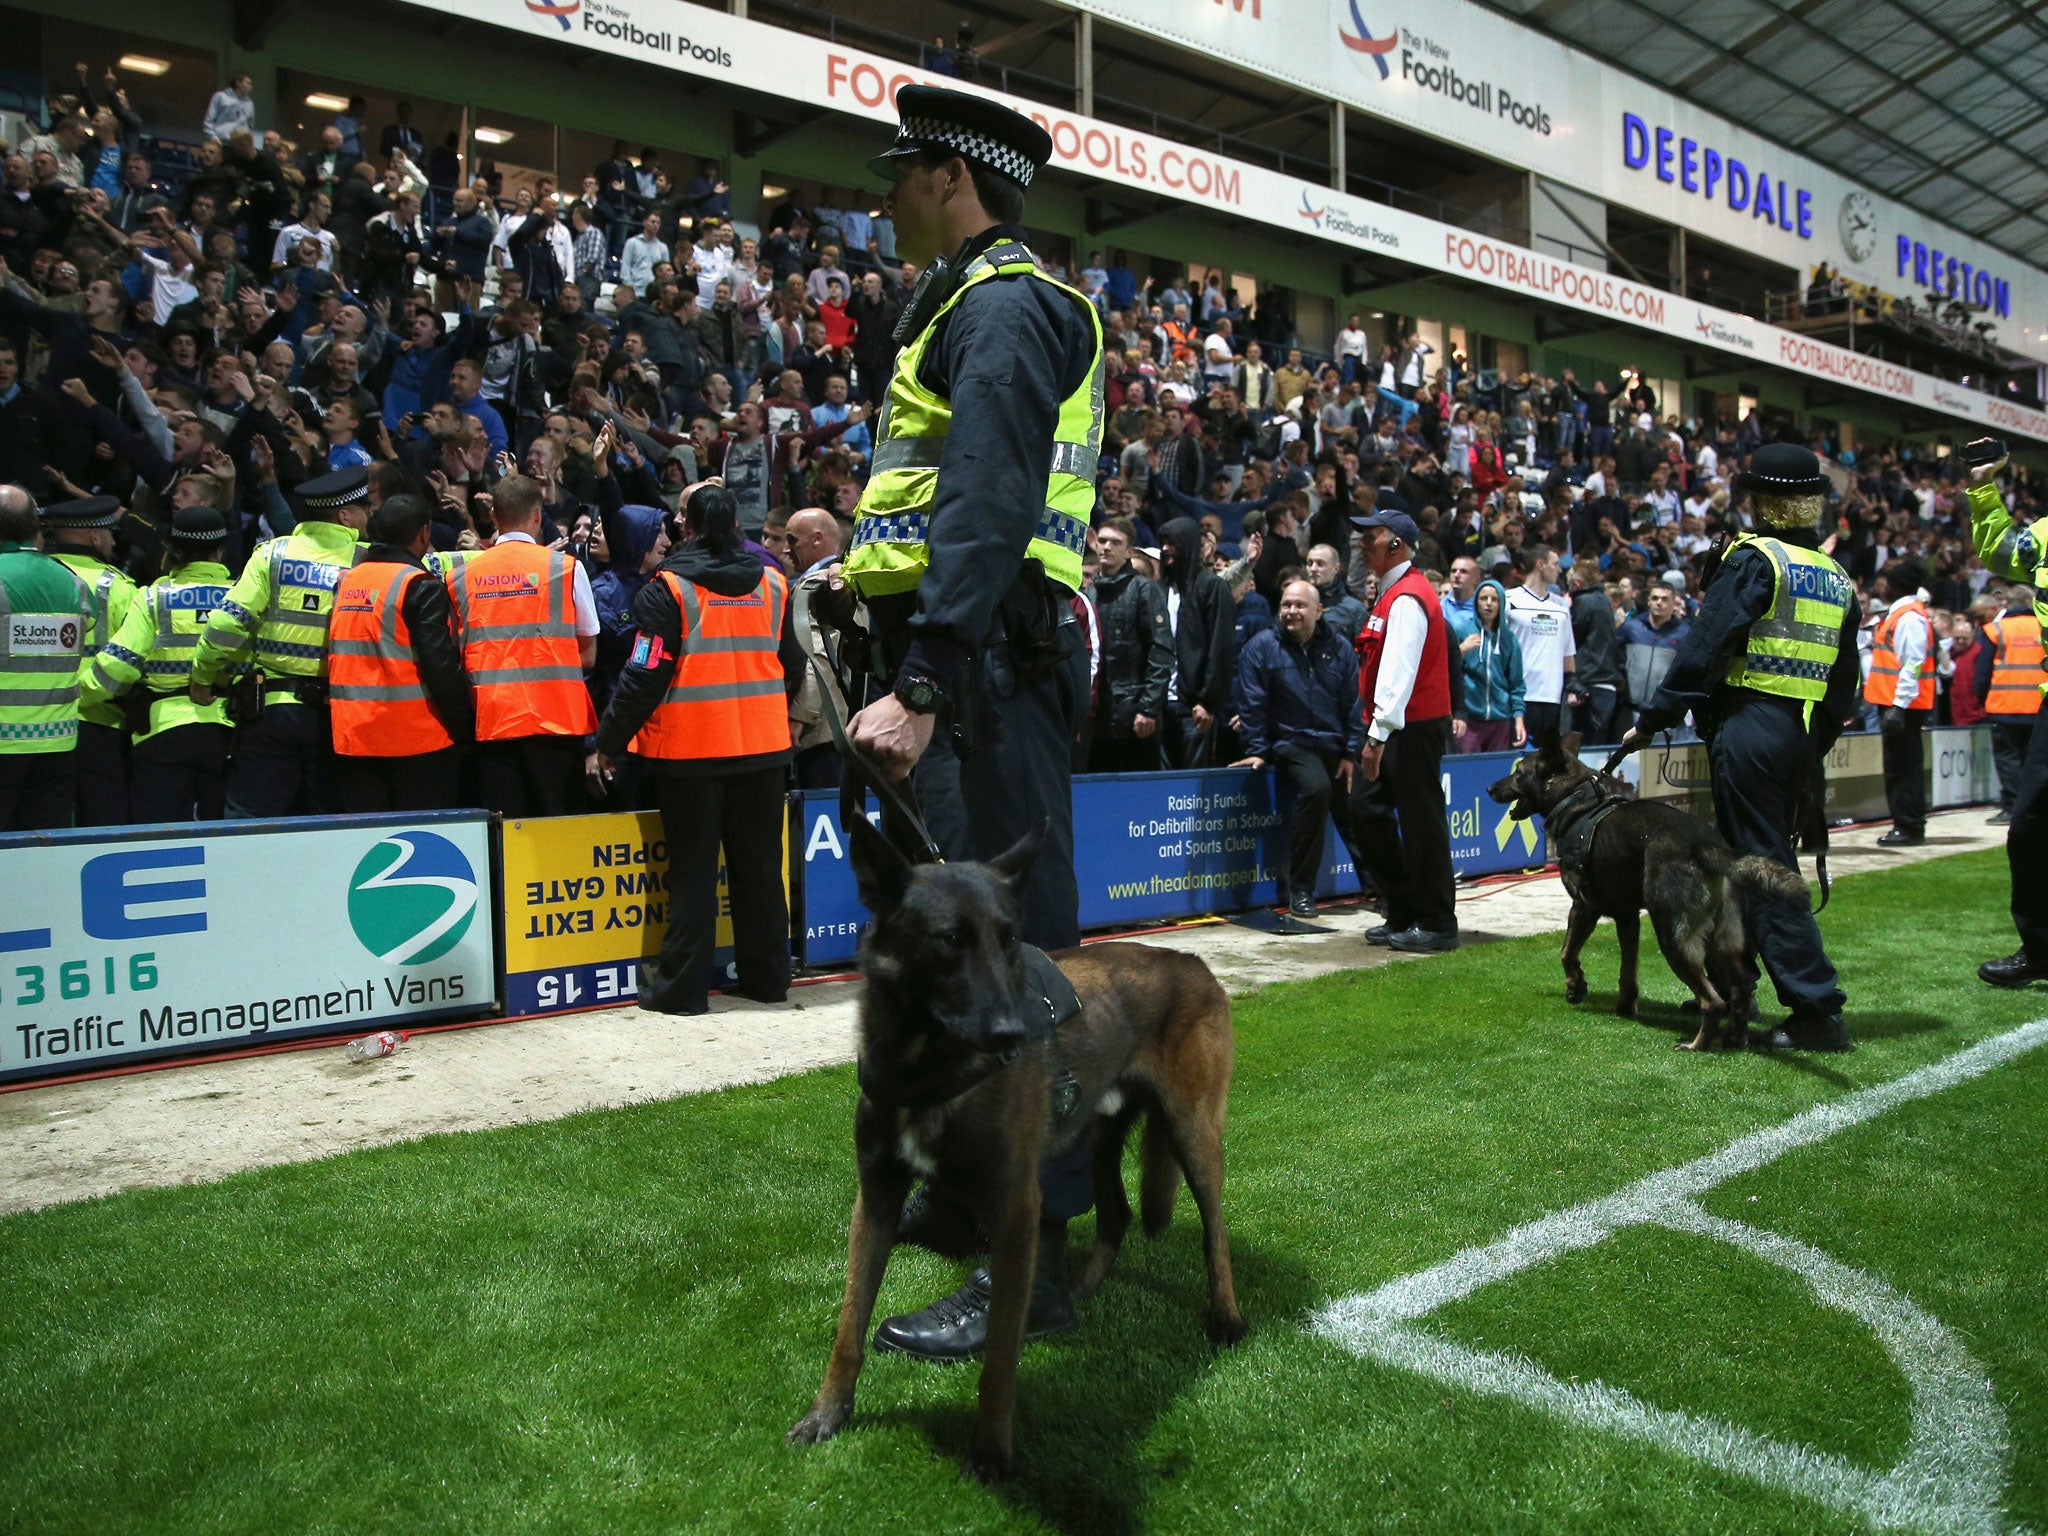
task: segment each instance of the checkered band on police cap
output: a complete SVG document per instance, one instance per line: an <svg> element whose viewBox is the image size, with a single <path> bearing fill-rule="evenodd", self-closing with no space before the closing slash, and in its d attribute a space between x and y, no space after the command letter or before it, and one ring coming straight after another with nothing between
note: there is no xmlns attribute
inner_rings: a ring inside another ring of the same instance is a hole
<svg viewBox="0 0 2048 1536"><path fill-rule="evenodd" d="M910 147L942 145L955 150L965 157L983 164L1027 188L1037 167L1026 153L972 129L936 118L905 117L899 132L899 145Z"/></svg>

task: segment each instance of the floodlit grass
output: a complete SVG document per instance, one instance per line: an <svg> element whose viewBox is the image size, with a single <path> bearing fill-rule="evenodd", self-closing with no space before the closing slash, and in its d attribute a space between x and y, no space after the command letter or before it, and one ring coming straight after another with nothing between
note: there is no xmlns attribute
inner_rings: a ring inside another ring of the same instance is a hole
<svg viewBox="0 0 2048 1536"><path fill-rule="evenodd" d="M2048 996L1993 993L1969 968L2010 948L2002 856L1971 855L1841 882L1822 924L1851 987L1849 1057L1686 1056L1672 1050L1681 988L1646 954L1644 1022L1614 1020L1611 930L1589 949L1590 1003L1566 1007L1552 939L1520 941L1271 989L1240 1001L1226 1199L1249 1340L1220 1355L1202 1341L1199 1236L1190 1201L1158 1244L1137 1235L1076 1334L1026 1350L1016 1480L988 1490L960 1474L976 1370L871 1358L852 1425L835 1443L800 1451L781 1439L817 1387L834 1321L851 1190L851 1069L512 1130L449 1136L178 1190L141 1192L0 1221L0 1528L35 1532L976 1531L1840 1531L1857 1527L1829 1510L1681 1459L1346 1355L1304 1331L1311 1311L1854 1089L1883 1081L2048 1011ZM2009 1517L2048 1529L2048 1048L1720 1187L1707 1208L1807 1241L1900 1287L1959 1334L1990 1377L2010 1429ZM1757 1259L1694 1237L1640 1228L1482 1291L1428 1321L1444 1335L1882 1468L1898 1458L1910 1426L1907 1390L1869 1334ZM964 1267L905 1249L892 1264L882 1308L908 1310L956 1283Z"/></svg>

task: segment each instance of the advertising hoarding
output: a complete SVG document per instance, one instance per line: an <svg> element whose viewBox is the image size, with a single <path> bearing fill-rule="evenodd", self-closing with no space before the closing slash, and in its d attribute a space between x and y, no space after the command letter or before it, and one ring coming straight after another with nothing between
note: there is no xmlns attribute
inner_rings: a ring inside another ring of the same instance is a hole
<svg viewBox="0 0 2048 1536"><path fill-rule="evenodd" d="M488 1011L495 1003L496 958L490 899L490 828L485 812L93 830L0 838L7 879L0 889L0 1079L49 1076L159 1057L199 1053Z"/></svg>

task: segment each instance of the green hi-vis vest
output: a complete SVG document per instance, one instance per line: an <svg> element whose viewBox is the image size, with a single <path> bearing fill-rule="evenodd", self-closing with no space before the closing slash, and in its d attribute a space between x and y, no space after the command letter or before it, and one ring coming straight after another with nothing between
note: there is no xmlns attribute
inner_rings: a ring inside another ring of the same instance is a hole
<svg viewBox="0 0 2048 1536"><path fill-rule="evenodd" d="M37 754L74 750L78 736L80 655L93 619L92 607L68 569L26 545L0 543L0 755Z"/></svg>
<svg viewBox="0 0 2048 1536"><path fill-rule="evenodd" d="M267 541L253 552L240 578L214 610L204 631L192 675L201 683L211 685L222 666L253 643L253 657L261 673L276 678L325 678L327 665L327 634L337 587L358 556L357 534L345 524L306 520L288 536Z"/></svg>
<svg viewBox="0 0 2048 1536"><path fill-rule="evenodd" d="M146 689L150 704L146 727L134 734L138 741L187 723L228 724L225 699L201 707L189 698L188 688L194 660L210 614L226 600L231 585L227 567L216 562L190 562L141 592L122 625L83 674L83 695L89 706L119 697L138 685Z"/></svg>
<svg viewBox="0 0 2048 1536"><path fill-rule="evenodd" d="M69 570L92 608L94 618L81 651L81 680L89 670L99 653L122 625L139 592L136 584L126 573L102 561L88 550L67 547L49 551L52 557ZM102 700L96 701L81 695L80 719L98 726L120 728L123 723L120 709Z"/></svg>
<svg viewBox="0 0 2048 1536"><path fill-rule="evenodd" d="M1839 652L1842 627L1853 590L1849 578L1832 558L1770 537L1746 534L1731 542L1723 558L1746 546L1758 548L1771 559L1776 577L1772 608L1750 626L1746 651L1729 663L1727 683L1803 702L1809 721L1813 704L1822 700Z"/></svg>
<svg viewBox="0 0 2048 1536"><path fill-rule="evenodd" d="M909 592L917 586L928 564L929 516L936 497L939 466L952 416L951 403L919 383L918 372L940 323L975 285L1000 277L1021 276L1048 283L1070 297L1089 317L1094 336L1095 364L1082 384L1060 404L1043 511L1025 554L1039 563L1048 577L1074 592L1082 585L1082 558L1095 501L1094 477L1101 443L1105 390L1101 319L1087 297L1041 272L1030 252L1020 244L1005 241L972 260L957 290L898 357L870 467L871 477L858 505L852 551L844 567L847 579L864 598Z"/></svg>

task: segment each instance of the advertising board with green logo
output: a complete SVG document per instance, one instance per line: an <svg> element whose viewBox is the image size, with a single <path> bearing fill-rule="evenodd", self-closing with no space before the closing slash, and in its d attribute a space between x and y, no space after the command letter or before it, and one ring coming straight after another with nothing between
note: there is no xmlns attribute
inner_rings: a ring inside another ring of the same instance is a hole
<svg viewBox="0 0 2048 1536"><path fill-rule="evenodd" d="M442 814L160 826L0 839L0 1080L64 1075L144 1059L244 1048L280 1040L488 1012L497 1004L490 824L482 811Z"/></svg>

